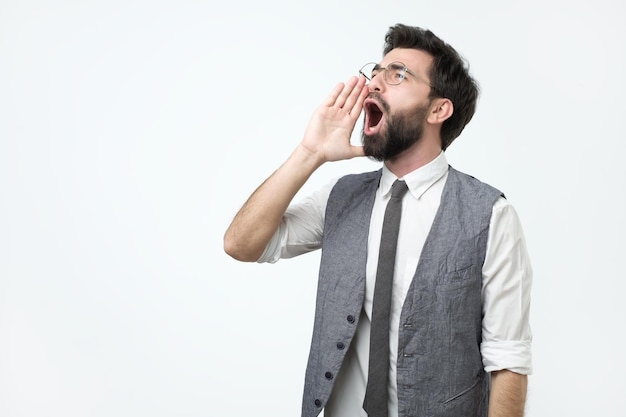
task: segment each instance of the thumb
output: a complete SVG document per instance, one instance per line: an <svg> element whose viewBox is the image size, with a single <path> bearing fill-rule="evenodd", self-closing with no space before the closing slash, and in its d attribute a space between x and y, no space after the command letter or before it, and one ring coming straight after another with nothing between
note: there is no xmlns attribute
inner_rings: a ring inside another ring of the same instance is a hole
<svg viewBox="0 0 626 417"><path fill-rule="evenodd" d="M364 151L363 146L353 146L351 147L352 157L361 157L365 156L365 152Z"/></svg>

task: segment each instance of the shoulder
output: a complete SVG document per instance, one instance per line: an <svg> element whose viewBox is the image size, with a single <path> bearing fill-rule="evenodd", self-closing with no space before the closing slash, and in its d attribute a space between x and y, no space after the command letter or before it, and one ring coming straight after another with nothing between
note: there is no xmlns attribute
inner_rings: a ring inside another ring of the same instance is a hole
<svg viewBox="0 0 626 417"><path fill-rule="evenodd" d="M346 175L338 179L336 185L347 186L357 186L364 183L369 183L373 181L377 181L381 178L382 170L380 169L375 171L352 174Z"/></svg>
<svg viewBox="0 0 626 417"><path fill-rule="evenodd" d="M383 170L378 170L376 171L366 172L362 173L345 175L337 180L331 191L331 197L338 194L341 195L351 194L355 192L360 192L365 188L373 184L377 186Z"/></svg>
<svg viewBox="0 0 626 417"><path fill-rule="evenodd" d="M465 190L467 193L476 194L480 196L492 196L505 198L505 194L498 189L480 180L473 176L457 170L450 165L448 173L448 182L457 182L462 190Z"/></svg>

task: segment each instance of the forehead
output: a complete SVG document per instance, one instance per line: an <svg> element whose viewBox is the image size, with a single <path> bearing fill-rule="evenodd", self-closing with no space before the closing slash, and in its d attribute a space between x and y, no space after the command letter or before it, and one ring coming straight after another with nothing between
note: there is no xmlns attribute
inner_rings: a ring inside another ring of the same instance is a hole
<svg viewBox="0 0 626 417"><path fill-rule="evenodd" d="M404 48L397 48L392 50L384 56L383 61L379 64L383 67L392 62L398 61L403 63L410 70L425 77L429 73L434 58L429 54L423 51L414 49Z"/></svg>

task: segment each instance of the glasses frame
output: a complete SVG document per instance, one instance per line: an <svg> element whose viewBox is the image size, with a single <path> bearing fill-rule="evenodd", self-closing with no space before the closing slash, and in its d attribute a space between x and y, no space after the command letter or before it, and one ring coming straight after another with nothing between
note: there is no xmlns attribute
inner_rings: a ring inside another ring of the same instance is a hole
<svg viewBox="0 0 626 417"><path fill-rule="evenodd" d="M378 63L374 62L369 62L363 65L359 71L359 74L363 76L370 82L371 82L373 78L383 72L383 79L387 84L392 85L397 85L401 84L404 79L407 73L411 75L419 81L423 82L431 88L434 88L434 86L424 79L407 68L407 67L403 62L395 61L390 63L385 67L381 67ZM393 66L401 67L403 72L403 77L398 83L390 82L387 69ZM376 70L379 72L373 76L369 76L362 71L369 65L374 65L373 71Z"/></svg>

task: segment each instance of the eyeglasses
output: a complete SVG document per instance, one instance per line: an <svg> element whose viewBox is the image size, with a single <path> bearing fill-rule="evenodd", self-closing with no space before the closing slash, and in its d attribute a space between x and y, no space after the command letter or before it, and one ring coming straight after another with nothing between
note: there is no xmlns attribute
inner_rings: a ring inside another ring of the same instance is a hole
<svg viewBox="0 0 626 417"><path fill-rule="evenodd" d="M431 84L416 74L411 71L401 62L393 62L382 68L378 63L371 62L364 65L358 72L365 77L369 81L382 72L384 81L388 84L393 85L399 85L406 77L407 73L426 84L430 87L433 88Z"/></svg>

